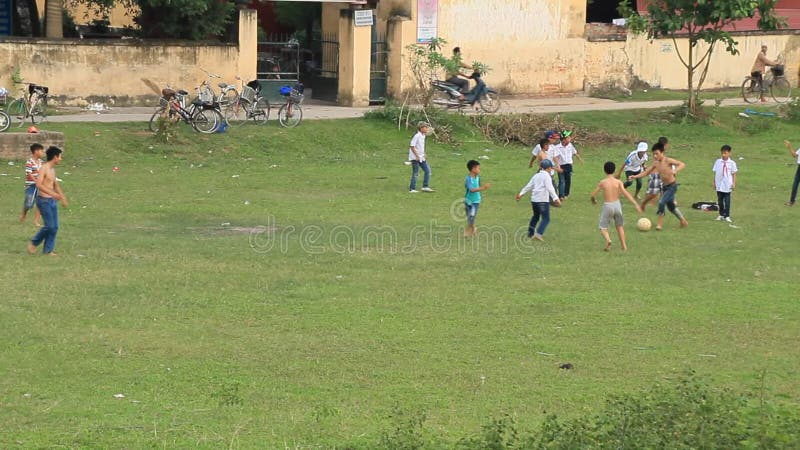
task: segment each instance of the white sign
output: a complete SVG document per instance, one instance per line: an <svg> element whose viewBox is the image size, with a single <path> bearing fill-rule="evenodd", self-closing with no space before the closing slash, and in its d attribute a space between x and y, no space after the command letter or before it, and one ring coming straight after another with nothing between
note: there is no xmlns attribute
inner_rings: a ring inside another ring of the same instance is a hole
<svg viewBox="0 0 800 450"><path fill-rule="evenodd" d="M354 20L355 26L373 26L373 10L354 10Z"/></svg>
<svg viewBox="0 0 800 450"><path fill-rule="evenodd" d="M437 37L438 31L438 0L418 0L417 7L417 43L426 43Z"/></svg>

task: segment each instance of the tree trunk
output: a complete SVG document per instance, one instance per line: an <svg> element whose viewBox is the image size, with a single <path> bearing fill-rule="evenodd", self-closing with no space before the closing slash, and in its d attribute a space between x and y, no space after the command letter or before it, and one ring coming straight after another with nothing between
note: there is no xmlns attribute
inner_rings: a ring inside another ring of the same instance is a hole
<svg viewBox="0 0 800 450"><path fill-rule="evenodd" d="M687 70L689 99L688 100L688 110L690 115L696 115L698 106L697 105L697 99L695 93L693 80L694 74L693 54L693 50L692 41L690 36L689 42L688 59L687 57L688 65Z"/></svg>
<svg viewBox="0 0 800 450"><path fill-rule="evenodd" d="M46 37L51 38L63 38L63 0L46 0L46 14L45 18L46 28Z"/></svg>

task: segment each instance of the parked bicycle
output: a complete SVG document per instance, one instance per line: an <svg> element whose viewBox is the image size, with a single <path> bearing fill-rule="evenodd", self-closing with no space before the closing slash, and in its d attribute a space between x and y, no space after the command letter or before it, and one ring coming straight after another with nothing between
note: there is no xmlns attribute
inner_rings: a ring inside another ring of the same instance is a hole
<svg viewBox="0 0 800 450"><path fill-rule="evenodd" d="M759 83L758 79L752 76L746 76L741 88L743 99L748 103L758 103L767 91L773 99L778 103L786 103L791 97L791 85L784 73L784 65L771 66L769 74L763 76L763 82Z"/></svg>
<svg viewBox="0 0 800 450"><path fill-rule="evenodd" d="M0 132L4 132L10 127L11 121L10 117L4 111L0 110ZM6 105L7 95L8 91L4 88L0 88L0 103L4 108Z"/></svg>
<svg viewBox="0 0 800 450"><path fill-rule="evenodd" d="M203 133L213 133L224 120L219 110L216 108L214 103L203 102L199 97L192 101L187 108L186 103L188 92L182 90L174 90L170 88L164 88L159 102L159 106L150 118L149 125L150 132L158 132L161 122L159 119L163 117L166 120L176 122L181 120L191 125L194 130Z"/></svg>
<svg viewBox="0 0 800 450"><path fill-rule="evenodd" d="M304 85L300 83L293 86L284 86L280 88L280 94L286 98L286 102L278 109L278 119L281 126L288 128L293 128L301 123L303 116L303 111L300 105L304 99Z"/></svg>
<svg viewBox="0 0 800 450"><path fill-rule="evenodd" d="M201 84L198 89L198 96L205 102L214 102L219 103L221 109L225 109L229 105L233 104L238 99L239 95L235 85L222 82L218 82L217 85L220 89L220 93L217 97L211 84L211 79L216 79L221 80L221 76L217 74L213 74L200 67L200 70L207 74L207 78Z"/></svg>
<svg viewBox="0 0 800 450"><path fill-rule="evenodd" d="M258 80L253 80L245 84L241 78L237 77L242 83L241 93L236 101L223 110L225 118L229 125L237 125L243 123L266 123L270 117L271 106L268 100L261 95L261 88Z"/></svg>
<svg viewBox="0 0 800 450"><path fill-rule="evenodd" d="M32 124L40 124L47 120L47 107L49 88L44 86L33 83L20 83L28 86L27 93L25 89L20 89L20 96L9 103L6 109L6 113L10 116L19 120L18 126L21 127L29 117Z"/></svg>

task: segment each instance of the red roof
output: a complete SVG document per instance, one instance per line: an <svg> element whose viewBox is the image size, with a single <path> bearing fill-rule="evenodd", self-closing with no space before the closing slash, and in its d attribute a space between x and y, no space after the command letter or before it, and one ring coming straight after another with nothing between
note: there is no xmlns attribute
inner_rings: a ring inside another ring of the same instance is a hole
<svg viewBox="0 0 800 450"><path fill-rule="evenodd" d="M776 4L775 14L780 17L784 18L786 22L786 27L781 29L796 30L800 29L800 0L778 0ZM730 25L723 28L728 31L757 31L758 14L754 17L737 21ZM646 14L648 1L646 0L637 0L637 9L640 14Z"/></svg>

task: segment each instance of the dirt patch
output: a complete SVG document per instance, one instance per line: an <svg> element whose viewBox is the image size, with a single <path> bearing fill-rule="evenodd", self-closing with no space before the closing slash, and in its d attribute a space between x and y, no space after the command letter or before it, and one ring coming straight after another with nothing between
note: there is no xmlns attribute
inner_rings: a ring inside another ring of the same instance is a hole
<svg viewBox="0 0 800 450"><path fill-rule="evenodd" d="M595 130L586 128L574 123L563 121L560 115L512 114L491 116L485 115L472 116L473 125L488 139L499 144L506 145L518 143L527 146L533 146L540 140L545 130L572 130L576 140L584 144L595 145L624 142L632 142L636 139L632 136L614 135L603 130Z"/></svg>
<svg viewBox="0 0 800 450"><path fill-rule="evenodd" d="M189 227L188 230L196 234L204 236L217 236L240 235L275 234L280 228L273 226L255 226L251 227L241 226L217 226L215 227Z"/></svg>

